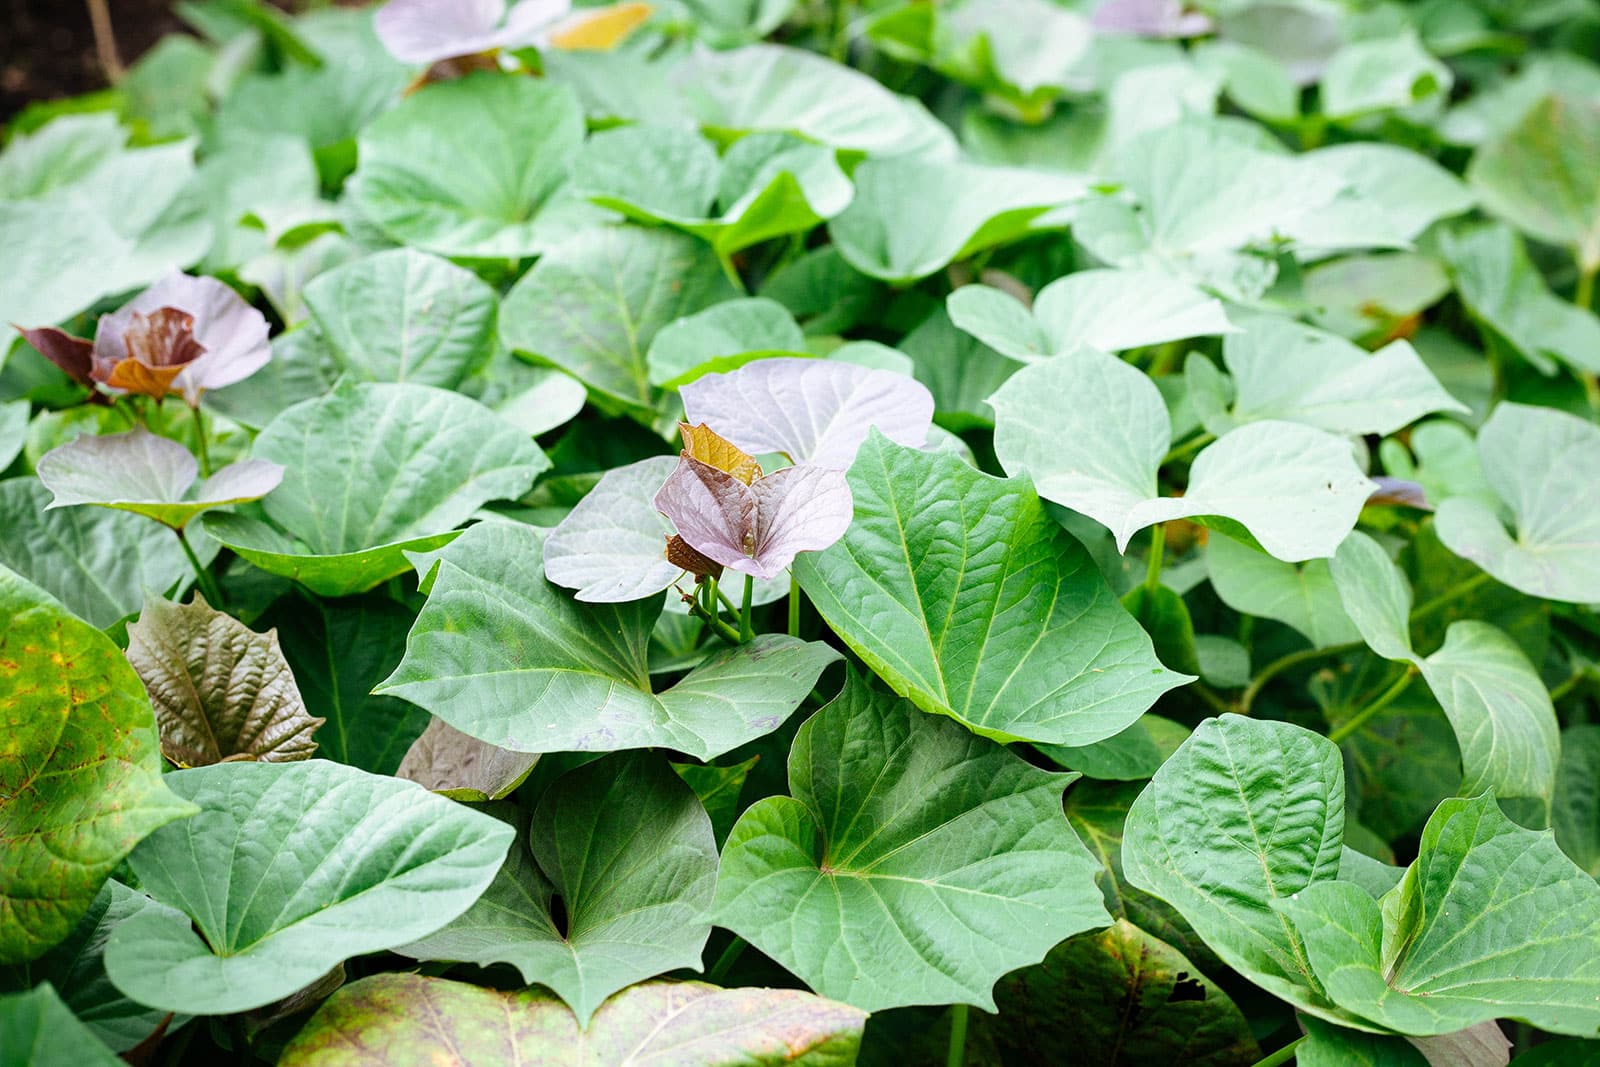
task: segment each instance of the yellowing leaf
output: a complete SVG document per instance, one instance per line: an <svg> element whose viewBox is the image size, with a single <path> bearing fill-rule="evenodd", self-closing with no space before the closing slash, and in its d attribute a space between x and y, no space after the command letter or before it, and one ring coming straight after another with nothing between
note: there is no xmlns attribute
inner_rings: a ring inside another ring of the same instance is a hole
<svg viewBox="0 0 1600 1067"><path fill-rule="evenodd" d="M679 423L683 444L683 454L730 475L747 486L764 475L758 462L753 457L712 430L703 422L694 427L686 423Z"/></svg>
<svg viewBox="0 0 1600 1067"><path fill-rule="evenodd" d="M634 2L614 4L575 16L551 34L550 43L553 48L569 51L609 51L649 18L653 11L651 4Z"/></svg>

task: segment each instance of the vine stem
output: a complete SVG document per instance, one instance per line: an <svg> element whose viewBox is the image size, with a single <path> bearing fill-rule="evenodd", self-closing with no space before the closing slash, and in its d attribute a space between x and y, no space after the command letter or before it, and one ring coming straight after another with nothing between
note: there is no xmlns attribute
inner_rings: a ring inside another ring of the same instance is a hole
<svg viewBox="0 0 1600 1067"><path fill-rule="evenodd" d="M1308 1039L1303 1036L1257 1061L1252 1067L1279 1067L1294 1057L1300 1045Z"/></svg>
<svg viewBox="0 0 1600 1067"><path fill-rule="evenodd" d="M1151 527L1151 540L1147 563L1147 572L1144 584L1146 595L1153 595L1160 586L1165 540L1163 523L1157 523Z"/></svg>
<svg viewBox="0 0 1600 1067"><path fill-rule="evenodd" d="M212 608L219 611L225 610L220 592L210 571L203 565L194 551L182 529L175 529L174 532L182 549L195 573L200 591Z"/></svg>
<svg viewBox="0 0 1600 1067"><path fill-rule="evenodd" d="M1174 447L1163 457L1161 464L1163 465L1185 457L1209 444L1216 439L1215 435L1208 433L1201 433L1182 444Z"/></svg>
<svg viewBox="0 0 1600 1067"><path fill-rule="evenodd" d="M791 580L788 601L788 619L787 631L790 637L799 637L800 607L800 592L797 578L791 570Z"/></svg>
<svg viewBox="0 0 1600 1067"><path fill-rule="evenodd" d="M963 1067L965 1060L965 1049L970 1009L967 1004L954 1004L950 1011L950 1033L945 1067Z"/></svg>
<svg viewBox="0 0 1600 1067"><path fill-rule="evenodd" d="M1596 277L1600 270L1600 264L1588 265L1580 263L1576 290L1574 301L1577 306L1587 309L1593 308Z"/></svg>
<svg viewBox="0 0 1600 1067"><path fill-rule="evenodd" d="M707 981L713 984L721 984L732 967L742 954L747 944L743 938L735 936L719 957L713 966L706 974Z"/></svg>
<svg viewBox="0 0 1600 1067"><path fill-rule="evenodd" d="M739 635L740 643L745 643L753 639L754 635L753 608L753 576L745 575L742 599L739 617Z"/></svg>
<svg viewBox="0 0 1600 1067"><path fill-rule="evenodd" d="M1328 740L1338 744L1352 735L1369 720L1390 705L1408 686L1418 671L1412 664L1406 668L1396 680L1387 689L1350 719L1329 733Z"/></svg>
<svg viewBox="0 0 1600 1067"><path fill-rule="evenodd" d="M1356 641L1319 648L1313 648L1291 653L1269 663L1255 677L1240 698L1237 709L1240 714L1249 715L1254 702L1268 681L1284 671L1303 663L1335 655L1361 647L1363 642Z"/></svg>
<svg viewBox="0 0 1600 1067"><path fill-rule="evenodd" d="M197 447L202 476L209 477L213 473L209 456L205 422L201 409L197 403L192 409Z"/></svg>
<svg viewBox="0 0 1600 1067"><path fill-rule="evenodd" d="M1481 571L1476 575L1454 586L1451 590L1428 601L1412 613L1411 619L1413 623L1421 619L1426 618L1437 612L1450 603L1463 597L1474 591L1489 581L1491 576L1486 571Z"/></svg>
<svg viewBox="0 0 1600 1067"><path fill-rule="evenodd" d="M87 0L88 7L98 60L108 81L114 85L122 80L125 71L119 55L107 0Z"/></svg>
<svg viewBox="0 0 1600 1067"><path fill-rule="evenodd" d="M715 579L708 576L703 586L697 588L693 596L684 594L690 613L706 622L720 638L732 644L741 644L739 633L725 622L717 609L718 592ZM709 609L702 599L710 604Z"/></svg>

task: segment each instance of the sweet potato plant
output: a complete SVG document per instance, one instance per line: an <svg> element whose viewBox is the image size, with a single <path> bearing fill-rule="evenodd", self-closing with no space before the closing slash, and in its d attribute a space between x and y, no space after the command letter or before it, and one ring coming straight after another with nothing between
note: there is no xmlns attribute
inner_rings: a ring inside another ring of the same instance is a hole
<svg viewBox="0 0 1600 1067"><path fill-rule="evenodd" d="M0 160L0 950L0 1065L940 1065L1519 1067L1600 1064L1600 317L1600 4L1592 0L668 0L570 8L560 0L414 0L286 13L246 0L178 4L193 33L166 38L105 93L36 104L10 122Z"/></svg>

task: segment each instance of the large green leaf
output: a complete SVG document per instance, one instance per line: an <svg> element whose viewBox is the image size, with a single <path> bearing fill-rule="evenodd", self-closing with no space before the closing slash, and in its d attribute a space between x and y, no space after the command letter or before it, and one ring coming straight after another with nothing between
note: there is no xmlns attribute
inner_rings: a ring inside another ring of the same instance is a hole
<svg viewBox="0 0 1600 1067"><path fill-rule="evenodd" d="M0 964L34 959L67 936L88 910L106 877L139 841L158 827L193 814L197 809L163 785L152 710L139 681L115 644L37 587L0 566L0 616L7 620L0 634L0 721L7 723L5 748L0 754Z"/></svg>
<svg viewBox="0 0 1600 1067"><path fill-rule="evenodd" d="M1078 178L1019 168L988 167L970 163L907 158L873 159L864 162L852 175L857 187L851 205L829 223L829 233L844 259L864 274L896 284L908 283L938 271L954 260L1023 236L1042 215L1086 196L1086 184ZM907 189L917 189L917 196L905 196Z"/></svg>
<svg viewBox="0 0 1600 1067"><path fill-rule="evenodd" d="M91 906L69 936L40 958L8 970L0 969L0 991L18 992L45 982L66 991L64 1002L79 1021L114 1051L121 1052L134 1048L153 1034L163 1022L167 1013L136 1003L116 988L104 971L103 951L110 934L120 923L146 909L161 907L144 895L111 878L102 887Z"/></svg>
<svg viewBox="0 0 1600 1067"><path fill-rule="evenodd" d="M280 1067L434 1067L442 1061L480 1064L535 1063L548 1067L613 1067L620 1064L710 1067L840 1067L853 1062L865 1020L864 1012L795 990L723 989L699 983L652 982L623 992L602 1006L585 1031L563 1003L536 990L504 993L464 983L391 972L370 977L341 989L318 1011L283 1052Z"/></svg>
<svg viewBox="0 0 1600 1067"><path fill-rule="evenodd" d="M1116 600L1081 544L1056 526L1027 486L981 474L955 456L898 447L875 432L860 449L849 479L857 513L846 535L828 550L798 557L794 570L805 593L840 637L896 690L925 711L950 716L982 735L1005 741L1021 739L1080 746L1110 737L1131 724L1163 693L1191 679L1161 667L1147 636Z"/></svg>
<svg viewBox="0 0 1600 1067"><path fill-rule="evenodd" d="M144 588L169 591L191 574L189 564L172 532L137 515L100 508L70 508L47 510L52 494L35 478L11 478L0 482L0 563L41 586L73 612L98 627L108 627L141 609Z"/></svg>
<svg viewBox="0 0 1600 1067"><path fill-rule="evenodd" d="M1308 961L1303 937L1273 904L1339 874L1344 824L1344 779L1338 747L1316 734L1291 724L1230 715L1205 721L1156 774L1128 813L1121 856L1128 881L1172 905L1226 964L1269 992L1314 1015L1363 1029L1375 1028L1345 1013L1328 1000Z"/></svg>
<svg viewBox="0 0 1600 1067"><path fill-rule="evenodd" d="M1592 164L1600 154L1600 103L1590 97L1550 95L1529 109L1518 123L1478 149L1467 173L1488 209L1530 235L1547 242L1571 247L1581 269L1591 274L1600 269L1600 173Z"/></svg>
<svg viewBox="0 0 1600 1067"><path fill-rule="evenodd" d="M1334 53L1325 70L1320 88L1322 113L1335 121L1352 121L1378 112L1406 109L1431 100L1447 98L1454 79L1450 68L1426 51L1414 30L1392 36L1352 42Z"/></svg>
<svg viewBox="0 0 1600 1067"><path fill-rule="evenodd" d="M1600 1030L1600 885L1563 855L1550 835L1524 829L1505 817L1490 794L1471 799L1450 799L1440 805L1422 835L1418 857L1398 887L1378 902L1363 889L1338 880L1311 886L1273 906L1294 920L1318 978L1339 1005L1391 1030L1418 1035L1444 1034L1498 1018L1518 1018L1550 1032L1589 1036Z"/></svg>
<svg viewBox="0 0 1600 1067"><path fill-rule="evenodd" d="M1239 424L1265 419L1279 419L1302 423L1339 434L1391 434L1430 413L1444 411L1465 413L1469 410L1446 392L1409 343L1401 339L1371 354L1335 335L1277 316L1255 316L1243 319L1243 331L1224 338L1223 355L1233 387L1234 403L1225 415L1203 419L1207 430L1220 434Z"/></svg>
<svg viewBox="0 0 1600 1067"><path fill-rule="evenodd" d="M1137 531L1156 522L1189 517L1219 517L1239 523L1273 556L1291 562L1330 556L1353 526L1372 488L1344 439L1301 423L1267 420L1240 426L1203 450L1192 465L1183 497L1159 496L1157 474L1172 442L1169 415L1158 388L1144 373L1115 357L1086 348L1020 370L990 399L996 413L995 451L1008 473L1031 476L1041 496L1093 518L1113 532L1122 551Z"/></svg>
<svg viewBox="0 0 1600 1067"><path fill-rule="evenodd" d="M752 360L775 355L807 355L805 336L787 309L771 299L757 297L725 301L675 321L657 333L646 352L650 382L673 389L708 373L731 371Z"/></svg>
<svg viewBox="0 0 1600 1067"><path fill-rule="evenodd" d="M318 745L311 735L325 722L308 714L275 632L256 633L231 616L211 608L199 594L190 605L175 604L160 598L148 599L138 621L129 625L127 655L152 699L164 756L180 766L196 766L240 757L269 762L311 758Z"/></svg>
<svg viewBox="0 0 1600 1067"><path fill-rule="evenodd" d="M304 296L324 339L340 361L364 378L382 381L405 381L451 389L486 362L494 351L498 295L474 274L436 257L409 249L396 249L357 260L316 277L305 287Z"/></svg>
<svg viewBox="0 0 1600 1067"><path fill-rule="evenodd" d="M1600 509L1593 506L1592 492L1600 477L1600 427L1561 411L1506 402L1499 405L1478 435L1478 453L1486 480L1516 521L1517 535L1513 541L1497 513L1480 499L1464 496L1444 500L1439 506L1436 523L1439 537L1453 552L1478 564L1501 582L1532 596L1582 603L1600 602L1600 556L1594 549L1600 541Z"/></svg>
<svg viewBox="0 0 1600 1067"><path fill-rule="evenodd" d="M1588 373L1600 373L1600 317L1552 293L1517 233L1502 225L1477 225L1443 233L1440 245L1463 303L1494 340L1501 340L1545 374L1553 374L1560 363Z"/></svg>
<svg viewBox="0 0 1600 1067"><path fill-rule="evenodd" d="M652 691L647 662L649 635L663 603L659 597L619 604L582 604L543 577L541 532L520 524L489 522L472 528L439 555L427 603L412 629L404 660L376 691L414 702L464 732L506 749L527 752L594 751L666 746L707 760L776 729L796 708L837 653L823 644L772 634L714 653L674 686L658 694Z"/></svg>
<svg viewBox="0 0 1600 1067"><path fill-rule="evenodd" d="M1005 972L1039 960L1056 941L1109 921L1093 879L1097 867L1062 816L1061 797L1070 776L1044 772L950 721L926 715L853 673L842 694L801 727L788 760L791 796L763 799L740 816L724 849L713 917L823 993L870 1011L912 1004L970 1003L994 1011L993 984Z"/></svg>
<svg viewBox="0 0 1600 1067"><path fill-rule="evenodd" d="M349 957L395 947L431 932L465 910L491 882L514 836L511 827L415 785L316 759L300 762L222 764L176 772L165 777L173 790L202 809L192 820L149 836L128 860L143 890L166 908L144 911L116 927L105 950L105 966L113 982L132 998L153 1007L199 1014L227 1014L257 1008L291 995Z"/></svg>
<svg viewBox="0 0 1600 1067"><path fill-rule="evenodd" d="M629 226L586 229L542 257L508 294L502 309L502 333L508 345L567 371L595 392L645 413L654 409L659 395L650 382L646 356L655 334L676 319L737 295L708 248L687 235Z"/></svg>
<svg viewBox="0 0 1600 1067"><path fill-rule="evenodd" d="M1344 607L1371 649L1384 658L1408 662L1418 668L1450 720L1460 747L1464 773L1463 790L1472 794L1490 787L1502 796L1537 797L1549 805L1554 786L1559 748L1559 728L1549 694L1532 663L1510 637L1491 624L1470 619L1451 623L1443 646L1425 658L1413 652L1409 623L1413 595L1405 576L1375 540L1357 531L1344 541L1330 567Z"/></svg>
<svg viewBox="0 0 1600 1067"><path fill-rule="evenodd" d="M406 638L415 615L403 605L377 592L360 597L332 600L310 597L286 598L257 624L278 628L282 650L291 668L309 713L325 720L316 737L319 756L379 774L395 774L411 744L426 730L430 720L428 712L394 696L374 695L372 689L393 671L405 653Z"/></svg>
<svg viewBox="0 0 1600 1067"><path fill-rule="evenodd" d="M565 178L568 162L584 134L582 111L569 89L546 81L508 74L481 73L427 87L366 126L359 137L360 166L348 185L354 206L394 240L446 256L517 258L542 251L547 239L540 225L540 213Z"/></svg>
<svg viewBox="0 0 1600 1067"><path fill-rule="evenodd" d="M1558 768L1552 816L1552 827L1557 841L1570 858L1590 874L1600 880L1600 725L1588 724L1570 727L1561 737L1561 760Z"/></svg>
<svg viewBox="0 0 1600 1067"><path fill-rule="evenodd" d="M1046 1063L1071 1048L1073 1057L1105 1067L1129 1067L1166 1062L1205 1067L1250 1067L1261 1055L1248 1023L1231 999L1177 950L1121 918L1105 931L1079 935L1054 948L1041 964L1008 974L995 991L1003 1019L1026 1020L1026 1025L999 1025L995 1040L1009 1061Z"/></svg>
<svg viewBox="0 0 1600 1067"><path fill-rule="evenodd" d="M76 1018L50 983L46 982L32 990L0 997L0 1067L117 1067L123 1062Z"/></svg>
<svg viewBox="0 0 1600 1067"><path fill-rule="evenodd" d="M470 399L432 387L401 383L345 383L327 396L300 403L274 419L255 441L253 455L285 466L284 481L262 506L276 527L242 515L206 519L206 530L268 573L296 579L324 597L362 592L407 569L404 551L436 549L486 501L521 496L550 462L527 436Z"/></svg>
<svg viewBox="0 0 1600 1067"><path fill-rule="evenodd" d="M415 958L514 964L528 983L546 986L564 999L585 1028L602 1002L625 986L679 968L698 970L711 926L703 917L716 889L717 852L709 818L694 793L658 755L631 753L608 757L568 773L545 790L532 817L527 844L517 844L493 883L468 911L432 935L397 950ZM555 916L557 897L565 919Z"/></svg>

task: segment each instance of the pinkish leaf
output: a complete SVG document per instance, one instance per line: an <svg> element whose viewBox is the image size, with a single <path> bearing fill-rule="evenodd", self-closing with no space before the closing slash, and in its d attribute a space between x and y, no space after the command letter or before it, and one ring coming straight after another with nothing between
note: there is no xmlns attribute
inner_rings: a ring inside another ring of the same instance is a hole
<svg viewBox="0 0 1600 1067"><path fill-rule="evenodd" d="M728 474L683 454L678 465L654 499L657 507L677 526L679 536L698 552L730 569L761 579L775 578L801 552L825 549L841 537L853 517L853 502L843 472L813 465L786 468L746 485Z"/></svg>
<svg viewBox="0 0 1600 1067"><path fill-rule="evenodd" d="M147 367L182 363L182 369L170 379L170 391L181 394L192 407L198 404L201 393L243 380L257 371L271 358L266 318L219 280L176 273L162 279L117 311L100 319L95 340L94 361L100 381L112 381L111 369L129 360L137 360ZM188 316L190 323L176 316L174 312Z"/></svg>
<svg viewBox="0 0 1600 1067"><path fill-rule="evenodd" d="M570 0L520 0L507 12L505 0L392 0L375 15L375 26L378 36L390 54L403 63L430 64L453 58L538 43L550 26L570 11Z"/></svg>
<svg viewBox="0 0 1600 1067"><path fill-rule="evenodd" d="M846 471L873 426L895 443L915 448L925 445L935 406L929 389L907 375L834 361L796 358L775 358L756 361L727 373L709 374L683 386L680 391L688 423L704 423L749 454L784 453L795 463Z"/></svg>
<svg viewBox="0 0 1600 1067"><path fill-rule="evenodd" d="M77 338L55 327L25 328L18 326L17 330L30 345L78 383L92 387L93 383L90 373L92 362L93 343L89 340Z"/></svg>

